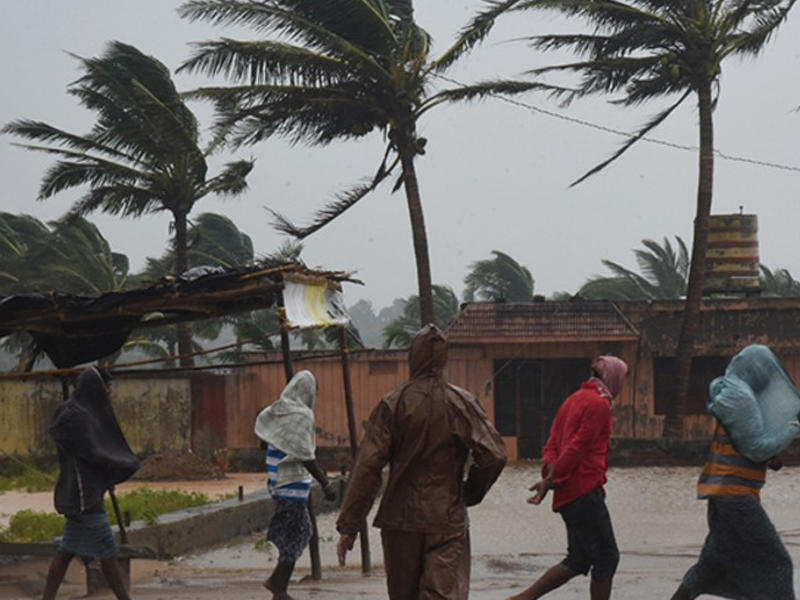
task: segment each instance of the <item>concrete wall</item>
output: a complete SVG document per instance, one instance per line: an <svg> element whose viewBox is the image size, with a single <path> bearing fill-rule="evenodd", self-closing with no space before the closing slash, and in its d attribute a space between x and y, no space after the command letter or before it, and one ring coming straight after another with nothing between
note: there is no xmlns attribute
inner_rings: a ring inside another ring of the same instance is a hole
<svg viewBox="0 0 800 600"><path fill-rule="evenodd" d="M145 377L120 375L114 379L112 386L112 402L118 419L133 450L139 454L151 454L170 449L186 449L190 447L191 435L191 383L187 377ZM20 380L0 379L0 452L21 456L53 456L56 450L47 430L53 413L62 399L61 384L52 377Z"/></svg>
<svg viewBox="0 0 800 600"><path fill-rule="evenodd" d="M0 380L0 451L8 454L26 456L35 456L50 455L54 453L54 447L48 432L50 416L61 401L61 384L54 380L35 379L31 380Z"/></svg>

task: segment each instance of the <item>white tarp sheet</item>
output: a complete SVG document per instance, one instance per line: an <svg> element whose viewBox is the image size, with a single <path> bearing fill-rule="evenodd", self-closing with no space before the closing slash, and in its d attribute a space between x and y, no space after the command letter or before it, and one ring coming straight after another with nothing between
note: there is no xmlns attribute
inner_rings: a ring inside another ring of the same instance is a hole
<svg viewBox="0 0 800 600"><path fill-rule="evenodd" d="M297 328L326 327L337 325L346 326L351 320L345 308L342 290L331 287L326 280L300 280L296 281L286 280L283 293L286 316L285 325L289 328Z"/></svg>

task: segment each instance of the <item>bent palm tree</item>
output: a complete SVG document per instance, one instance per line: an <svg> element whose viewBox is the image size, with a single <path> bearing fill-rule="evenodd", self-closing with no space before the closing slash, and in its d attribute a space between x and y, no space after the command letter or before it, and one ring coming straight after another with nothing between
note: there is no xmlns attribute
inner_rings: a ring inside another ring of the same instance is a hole
<svg viewBox="0 0 800 600"><path fill-rule="evenodd" d="M46 225L34 217L27 215L16 215L8 213L0 213L0 294L9 295L17 292L30 291L35 280L31 271L36 266L30 258L30 252L33 247L49 236L50 232Z"/></svg>
<svg viewBox="0 0 800 600"><path fill-rule="evenodd" d="M686 245L680 237L676 236L677 248L673 248L666 236L661 246L653 240L641 240L646 250L638 249L634 252L640 272L636 272L607 259L602 260L602 264L611 270L613 274L610 278L600 276L589 279L578 291L578 295L588 299L629 300L679 299L685 296L689 263L689 255Z"/></svg>
<svg viewBox="0 0 800 600"><path fill-rule="evenodd" d="M55 155L60 158L43 176L38 199L46 199L68 188L88 186L89 190L69 209L68 218L87 214L95 210L132 217L160 211L171 212L174 227L175 271L180 273L187 269L187 218L195 203L209 194L237 195L246 189L246 177L253 165L248 160L228 163L219 175L209 178L204 151L200 148L198 122L175 88L168 69L159 61L126 44L113 41L100 58L79 59L84 73L68 90L84 106L97 114L97 122L89 133L82 135L71 133L40 121L18 120L5 126L2 131L36 142L22 147ZM178 352L185 354L191 352L191 328L186 324L182 329Z"/></svg>
<svg viewBox="0 0 800 600"><path fill-rule="evenodd" d="M764 265L760 265L761 275L761 283L762 295L773 297L796 297L800 296L800 281L794 279L788 269L783 268L779 268L772 271Z"/></svg>
<svg viewBox="0 0 800 600"><path fill-rule="evenodd" d="M492 250L494 258L474 262L470 267L470 271L464 281L466 287L463 293L464 301L473 302L476 296L483 300L493 301L504 300L512 302L530 302L533 296L534 286L534 280L528 268L520 264L510 256L500 251Z"/></svg>
<svg viewBox="0 0 800 600"><path fill-rule="evenodd" d="M348 210L400 167L400 175L394 189L405 188L414 245L422 323L434 320L433 293L425 225L415 164L416 157L424 153L426 140L418 135L417 123L426 112L445 102L478 98L494 91L513 93L550 87L530 82L490 82L430 93L434 78L453 64L476 41L473 35L462 38L439 59L430 59L430 37L414 20L412 0L193 0L180 7L182 17L248 27L270 38L244 42L228 39L199 43L193 57L180 68L212 75L223 74L238 86L198 89L194 95L214 101L219 114L218 131L236 144L255 143L276 134L289 137L292 141L324 145L336 139L357 139L375 130L382 131L388 141L384 157L374 177L340 195L317 213L309 226L297 227L281 215L275 215L277 228L302 240Z"/></svg>
<svg viewBox="0 0 800 600"><path fill-rule="evenodd" d="M57 291L76 295L98 295L122 290L126 286L129 263L127 256L114 252L97 227L83 218L78 218L67 224L52 222L46 225L32 216L0 213L0 295L21 293ZM19 332L3 339L2 347L17 356L20 368L34 360L38 353L30 334Z"/></svg>
<svg viewBox="0 0 800 600"><path fill-rule="evenodd" d="M534 48L546 50L571 49L585 60L533 70L535 74L562 71L581 73L578 95L621 92L623 96L615 102L629 106L665 96L679 94L678 100L646 123L611 156L578 179L577 183L602 170L662 122L691 95L696 96L699 115L699 169L694 234L686 301L677 350L676 397L668 407L664 429L664 436L681 435L693 350L698 332L713 185L714 150L712 113L717 100L722 64L731 57L757 55L786 17L795 0L554 0L491 0L486 11L475 20L477 32L484 35L496 12L503 10L557 10L567 15L584 18L592 28L589 33L532 36L528 39Z"/></svg>

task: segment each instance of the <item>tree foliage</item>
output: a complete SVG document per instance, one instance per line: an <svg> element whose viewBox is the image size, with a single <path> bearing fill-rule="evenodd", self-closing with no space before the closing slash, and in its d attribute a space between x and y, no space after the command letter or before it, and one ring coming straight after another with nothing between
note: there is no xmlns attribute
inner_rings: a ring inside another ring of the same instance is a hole
<svg viewBox="0 0 800 600"><path fill-rule="evenodd" d="M629 300L678 299L685 297L689 263L689 252L683 240L677 235L675 248L665 236L662 245L653 240L646 239L641 241L645 249L635 249L634 253L639 271L634 271L607 259L602 260L602 264L612 271L612 276L598 276L590 278L578 291L578 295L586 299Z"/></svg>
<svg viewBox="0 0 800 600"><path fill-rule="evenodd" d="M387 325L384 329L384 348L405 348L409 347L414 336L419 331L420 315L420 304L418 295L411 295L405 302L402 315ZM457 295L449 286L433 285L435 324L442 329L447 329L457 316L459 311L459 303Z"/></svg>
<svg viewBox="0 0 800 600"><path fill-rule="evenodd" d="M760 265L762 295L769 297L796 297L800 296L800 281L795 280L787 268L778 268L773 271L764 265Z"/></svg>
<svg viewBox="0 0 800 600"><path fill-rule="evenodd" d="M463 295L465 301L471 302L477 299L485 301L491 301L528 302L532 300L534 289L534 279L529 269L519 263L509 255L497 250L493 250L492 254L495 258L476 261L470 265L470 271L464 281L465 287Z"/></svg>
<svg viewBox="0 0 800 600"><path fill-rule="evenodd" d="M128 256L112 251L109 244L95 225L82 218L77 218L68 223L55 221L45 224L31 216L0 213L0 246L3 250L0 254L0 294L55 291L68 294L83 295L98 295L109 292L123 290L127 284L129 265Z"/></svg>
<svg viewBox="0 0 800 600"><path fill-rule="evenodd" d="M210 194L237 195L246 190L246 177L252 167L252 162L242 160L228 163L218 175L209 178L205 154L199 144L199 129L197 121L173 83L168 69L155 58L144 54L135 47L119 42L111 42L100 58L78 58L84 75L69 86L68 93L96 115L96 123L88 134L75 134L41 121L22 119L7 124L2 131L33 142L21 146L56 156L57 160L45 174L40 187L39 199L47 199L69 188L89 188L70 210L66 220L98 210L112 214L133 217L160 211L171 212L174 227L175 273L186 270L187 218L197 201ZM180 354L191 353L191 327L187 324L181 324ZM191 365L191 358L182 362Z"/></svg>

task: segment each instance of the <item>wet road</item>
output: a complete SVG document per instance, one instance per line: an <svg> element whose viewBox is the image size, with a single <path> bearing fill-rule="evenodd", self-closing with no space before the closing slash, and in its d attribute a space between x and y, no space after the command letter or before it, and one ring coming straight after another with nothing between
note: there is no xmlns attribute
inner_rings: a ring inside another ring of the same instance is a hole
<svg viewBox="0 0 800 600"><path fill-rule="evenodd" d="M694 562L706 534L705 503L694 498L697 467L615 469L609 472L608 501L622 556L613 596L617 599L669 598L686 569ZM526 503L526 488L537 478L538 466L532 463L507 468L482 505L470 510L473 553L472 599L501 600L518 591L548 567L562 559L565 543L562 521L547 506L535 507ZM134 562L132 598L154 600L249 600L269 597L260 584L275 562L276 553L256 535L223 547L167 562ZM379 535L373 528L370 537L374 569L373 577L361 577L358 547L348 555L349 563L343 570L336 565L334 515L323 515L319 519L324 580L316 582L307 580L309 560L307 555L300 560L290 591L295 600L339 600L349 598L385 598ZM778 473L769 473L763 496L764 505L788 547L796 566L800 565L800 509L796 508L800 485L800 468L787 468ZM27 574L0 568L0 598L36 598L37 582L43 581L46 563L35 566L26 566ZM588 597L588 581L580 576L549 597L569 600ZM71 598L82 594L82 572L73 568L59 598Z"/></svg>

